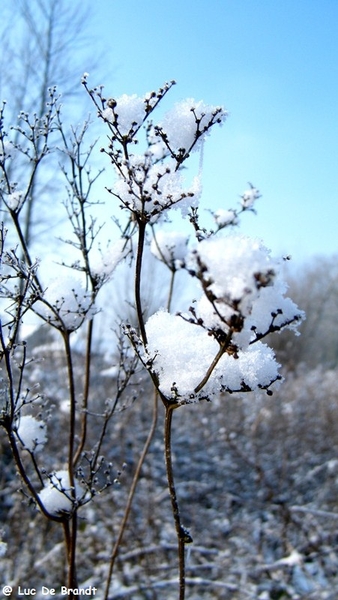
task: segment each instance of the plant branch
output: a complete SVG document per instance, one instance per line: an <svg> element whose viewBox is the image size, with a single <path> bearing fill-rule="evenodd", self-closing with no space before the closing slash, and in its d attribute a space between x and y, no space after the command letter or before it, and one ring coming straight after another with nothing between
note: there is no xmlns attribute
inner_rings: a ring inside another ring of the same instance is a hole
<svg viewBox="0 0 338 600"><path fill-rule="evenodd" d="M93 319L91 319L88 324L87 341L84 371L85 369L85 377L83 395L82 409L81 418L81 426L80 441L77 449L74 456L73 461L73 465L76 465L80 457L84 447L86 440L87 433L88 407L89 392L90 386L91 364L92 343L93 331Z"/></svg>
<svg viewBox="0 0 338 600"><path fill-rule="evenodd" d="M146 223L142 221L139 221L138 226L138 242L136 262L135 273L135 295L136 309L140 331L142 339L144 345L147 345L147 337L146 333L143 313L142 309L141 292L141 282L142 264L144 247L145 239L145 235Z"/></svg>
<svg viewBox="0 0 338 600"><path fill-rule="evenodd" d="M124 515L122 520L117 538L114 545L110 559L109 569L106 584L104 600L108 600L109 593L109 589L115 562L120 546L124 532L125 531L134 496L139 479L142 467L149 449L156 427L158 414L158 391L155 389L154 397L153 414L152 422L141 454L138 462L131 486L125 508Z"/></svg>
<svg viewBox="0 0 338 600"><path fill-rule="evenodd" d="M179 574L179 600L184 600L185 596L185 544L190 543L193 541L188 531L182 526L177 498L173 471L172 456L172 420L173 410L178 406L167 404L165 410L164 440L165 446L165 458L167 478L169 492L171 501L173 517L175 522L178 544Z"/></svg>

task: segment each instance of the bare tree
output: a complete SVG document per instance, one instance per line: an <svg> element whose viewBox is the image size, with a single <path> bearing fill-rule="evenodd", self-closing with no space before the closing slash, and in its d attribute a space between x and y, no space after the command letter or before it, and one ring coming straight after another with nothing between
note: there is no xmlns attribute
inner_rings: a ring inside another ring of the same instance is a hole
<svg viewBox="0 0 338 600"><path fill-rule="evenodd" d="M20 118L33 111L37 121L42 121L46 112L50 89L57 84L62 96L68 98L67 105L71 113L72 107L71 98L76 98L81 90L80 79L83 72L94 66L92 59L85 50L89 34L86 25L90 13L89 2L75 2L70 3L65 0L19 0L15 3L4 2L2 24L0 34L1 55L0 62L0 98L8 100L12 122L19 116L18 136L20 127ZM32 244L34 227L38 224L36 207L46 188L51 192L51 176L44 169L44 174L40 177L40 170L37 165L30 185L29 196L25 205L25 223L24 234L28 247ZM44 142L42 135L36 139L38 155ZM48 209L50 214L51 207L50 203ZM68 118L64 113L62 118Z"/></svg>

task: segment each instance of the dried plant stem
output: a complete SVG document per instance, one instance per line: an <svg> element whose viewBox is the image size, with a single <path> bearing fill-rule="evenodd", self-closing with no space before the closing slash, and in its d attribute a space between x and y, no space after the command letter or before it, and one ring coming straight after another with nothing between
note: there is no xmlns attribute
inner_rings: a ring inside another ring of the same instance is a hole
<svg viewBox="0 0 338 600"><path fill-rule="evenodd" d="M70 520L64 520L63 523L64 539L67 552L67 558L68 574L67 583L68 587L73 589L78 587L77 577L76 572L76 568L75 553L74 548L76 543L77 521L76 511ZM70 598L74 599L75 595L71 593L69 596Z"/></svg>
<svg viewBox="0 0 338 600"><path fill-rule="evenodd" d="M69 523L70 527L69 528L70 532L68 550L68 588L76 588L78 584L77 580L76 557L76 552L77 530L77 511L74 512Z"/></svg>
<svg viewBox="0 0 338 600"><path fill-rule="evenodd" d="M67 330L63 335L64 344L68 375L69 392L70 402L69 428L68 447L68 466L70 485L74 488L74 480L73 459L74 453L75 431L76 404L75 387L72 354L70 343L70 335Z"/></svg>
<svg viewBox="0 0 338 600"><path fill-rule="evenodd" d="M171 269L170 285L169 289L167 305L167 311L170 312L173 295L174 285L176 271L175 269Z"/></svg>
<svg viewBox="0 0 338 600"><path fill-rule="evenodd" d="M158 393L155 389L154 395L153 416L150 428L141 454L138 462L129 493L118 535L115 541L110 560L109 569L106 584L104 600L108 600L110 585L115 562L126 527L134 496L139 479L142 467L149 449L150 444L156 428L158 413Z"/></svg>
<svg viewBox="0 0 338 600"><path fill-rule="evenodd" d="M136 260L135 275L135 299L137 316L142 340L145 345L147 344L147 339L142 308L141 295L141 283L142 263L144 247L145 239L145 235L146 223L141 221L138 224L138 243Z"/></svg>
<svg viewBox="0 0 338 600"><path fill-rule="evenodd" d="M192 542L192 540L189 534L182 525L180 515L174 479L172 460L172 451L171 447L172 437L172 418L173 412L177 405L169 405L166 406L164 432L165 456L167 479L172 507L172 511L175 523L178 545L179 575L179 600L184 600L185 596L185 544Z"/></svg>
<svg viewBox="0 0 338 600"><path fill-rule="evenodd" d="M70 485L73 490L75 500L75 487L73 462L74 456L75 430L76 406L76 397L72 353L70 343L70 334L67 330L63 335L68 374L68 379L70 399L69 433L68 440L68 470ZM69 587L77 587L76 566L76 548L77 526L77 512L75 509L67 525L67 538L66 536L67 545L68 577Z"/></svg>
<svg viewBox="0 0 338 600"><path fill-rule="evenodd" d="M90 386L91 366L92 348L93 326L93 319L91 319L88 324L87 341L85 360L85 378L83 392L83 397L81 419L81 426L80 441L77 449L74 456L73 461L73 465L76 465L80 457L84 447L86 441L87 433L88 402Z"/></svg>

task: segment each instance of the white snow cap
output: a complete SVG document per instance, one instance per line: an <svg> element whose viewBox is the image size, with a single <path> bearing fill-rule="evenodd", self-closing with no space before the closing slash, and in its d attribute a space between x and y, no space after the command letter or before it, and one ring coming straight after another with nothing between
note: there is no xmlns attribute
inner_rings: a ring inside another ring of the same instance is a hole
<svg viewBox="0 0 338 600"><path fill-rule="evenodd" d="M247 386L252 390L256 390L268 385L277 379L279 365L275 360L273 351L267 346L259 342L252 346L245 352L239 352L237 359L226 353L222 356L207 382L198 394L194 391L206 374L219 349L218 342L202 328L187 322L180 317L160 310L148 320L146 327L148 342L147 350L150 358L154 360L153 367L159 377L161 390L168 398L173 397L179 401L188 401L204 397L211 398L223 391L239 391Z"/></svg>
<svg viewBox="0 0 338 600"><path fill-rule="evenodd" d="M251 185L250 189L246 190L241 197L241 204L243 208L252 208L252 207L257 199L261 197L259 190L250 184Z"/></svg>
<svg viewBox="0 0 338 600"><path fill-rule="evenodd" d="M117 104L113 108L108 107L102 111L102 115L107 121L116 126L121 135L125 135L139 127L142 123L146 115L144 98L140 97L135 94L131 95L124 94L118 98L113 102Z"/></svg>
<svg viewBox="0 0 338 600"><path fill-rule="evenodd" d="M258 333L265 334L274 318L274 326L281 328L285 326L296 328L305 314L288 298L283 297L288 287L281 276L280 261L271 257L270 252L259 240L236 234L221 238L210 238L201 242L187 261L189 266L203 279L209 296L215 300L211 302L204 294L196 305L196 313L203 321L204 326L209 329L219 329L228 333L231 316L240 316L244 318L244 324L239 333L235 333L233 339L243 350Z"/></svg>
<svg viewBox="0 0 338 600"><path fill-rule="evenodd" d="M219 209L214 213L214 217L216 222L219 227L224 227L227 225L236 225L238 222L238 218L236 212L233 210Z"/></svg>
<svg viewBox="0 0 338 600"><path fill-rule="evenodd" d="M227 112L221 107L209 105L201 101L196 101L191 97L180 102L176 103L172 110L167 113L159 126L167 136L171 150L176 151L182 149L188 152L196 139L198 140L194 146L193 151L199 150L203 138L210 128L212 123L223 123L227 116ZM196 118L199 121L198 130L201 133L197 134L197 127Z"/></svg>
<svg viewBox="0 0 338 600"><path fill-rule="evenodd" d="M7 205L10 210L18 210L21 206L23 200L24 194L22 191L17 190L10 194L6 197L5 198Z"/></svg>
<svg viewBox="0 0 338 600"><path fill-rule="evenodd" d="M49 483L39 492L39 497L45 508L50 514L56 516L61 512L71 512L73 505L73 492L70 483L69 474L67 470L60 470L55 472L51 475ZM75 480L75 496L77 500L81 499L84 495L84 491L79 482Z"/></svg>
<svg viewBox="0 0 338 600"><path fill-rule="evenodd" d="M17 435L20 441L26 449L32 452L34 451L38 451L42 449L47 440L47 436L46 425L43 421L39 420L32 416L27 415L25 416L20 416L18 421L17 430Z"/></svg>

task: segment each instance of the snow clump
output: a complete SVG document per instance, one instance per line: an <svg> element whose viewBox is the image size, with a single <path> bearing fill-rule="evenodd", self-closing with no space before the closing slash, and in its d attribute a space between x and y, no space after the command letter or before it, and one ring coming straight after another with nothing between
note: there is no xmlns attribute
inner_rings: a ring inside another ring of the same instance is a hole
<svg viewBox="0 0 338 600"><path fill-rule="evenodd" d="M109 100L108 102L109 106L102 111L103 118L114 126L119 133L123 136L130 134L137 130L140 127L146 116L145 107L145 102L144 98L140 97L135 94L131 95L124 94L115 100Z"/></svg>
<svg viewBox="0 0 338 600"><path fill-rule="evenodd" d="M223 124L228 114L222 107L209 105L201 101L196 101L190 97L180 102L176 103L172 110L167 113L160 125L159 129L166 137L171 150L176 153L179 149L188 152L192 149L195 151L199 149L204 136L209 130L213 123Z"/></svg>
<svg viewBox="0 0 338 600"><path fill-rule="evenodd" d="M67 470L59 470L50 475L49 483L39 492L39 497L47 512L54 516L58 516L58 514L64 512L71 513L74 502L82 499L84 495L84 491L79 482L75 480L75 500L74 497L73 490L70 484L69 474Z"/></svg>
<svg viewBox="0 0 338 600"><path fill-rule="evenodd" d="M42 449L47 440L47 436L46 425L43 421L38 420L32 416L28 415L24 416L20 416L16 430L17 436L25 448L31 452L38 451Z"/></svg>
<svg viewBox="0 0 338 600"><path fill-rule="evenodd" d="M292 300L284 296L287 286L281 275L280 261L271 257L270 252L259 240L236 234L221 238L203 240L191 255L188 265L191 270L199 279L205 292L195 306L196 317L201 319L204 327L211 331L220 330L227 334L233 328L233 340L241 349L245 349L257 336L261 337L267 333L271 325L276 329L297 327L304 316Z"/></svg>
<svg viewBox="0 0 338 600"><path fill-rule="evenodd" d="M241 197L241 204L243 208L243 209L247 209L252 208L256 200L260 198L261 197L260 193L258 189L251 185L250 189L246 190Z"/></svg>
<svg viewBox="0 0 338 600"><path fill-rule="evenodd" d="M148 357L153 361L153 368L159 378L161 391L167 398L171 397L180 402L196 400L206 397L210 399L223 391L257 390L268 386L279 378L278 370L280 366L275 360L273 351L266 345L258 342L246 352L239 352L237 360L231 355L224 353L201 390L197 392L196 389L205 376L219 349L218 342L203 329L185 321L179 316L163 311L159 311L149 319L146 325L146 330L148 339L147 352Z"/></svg>
<svg viewBox="0 0 338 600"><path fill-rule="evenodd" d="M304 313L285 295L287 287L281 276L279 261L271 257L269 251L260 241L241 235L232 235L227 237L206 239L199 243L197 248L187 256L186 265L189 273L200 281L203 294L194 302L188 313L173 315L160 310L147 321L146 328L148 343L146 349L146 360L159 377L161 391L168 397L174 397L176 401L187 401L195 398L210 397L223 391L250 391L267 388L280 377L273 351L259 340L269 333L287 328L296 328L304 317Z"/></svg>
<svg viewBox="0 0 338 600"><path fill-rule="evenodd" d="M21 206L23 201L24 195L25 194L21 191L14 191L13 193L9 194L6 198L6 203L9 209L14 211L19 209Z"/></svg>
<svg viewBox="0 0 338 600"><path fill-rule="evenodd" d="M219 228L222 228L228 225L237 225L238 223L238 218L236 212L233 210L218 209L214 214L214 218Z"/></svg>

